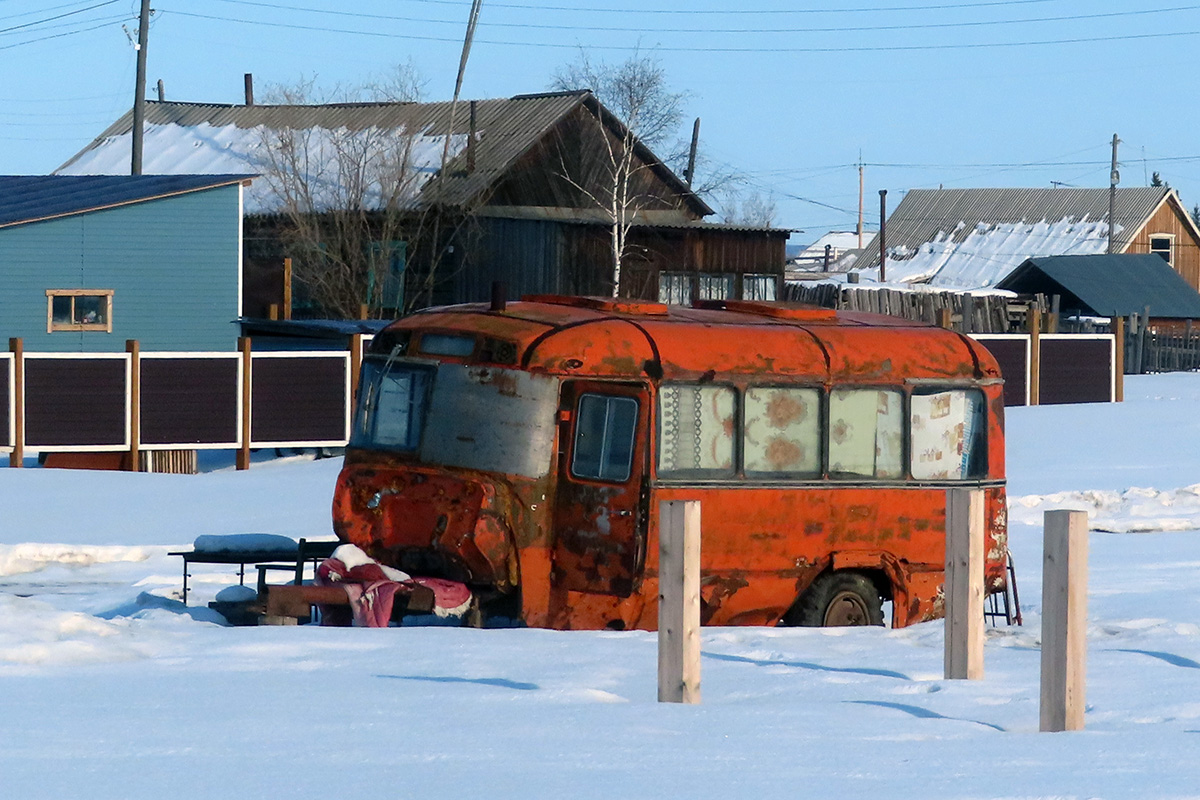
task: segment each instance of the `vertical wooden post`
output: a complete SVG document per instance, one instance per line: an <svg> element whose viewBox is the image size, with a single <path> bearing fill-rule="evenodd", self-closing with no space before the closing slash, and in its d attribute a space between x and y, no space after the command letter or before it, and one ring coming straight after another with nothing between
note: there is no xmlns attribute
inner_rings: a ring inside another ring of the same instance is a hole
<svg viewBox="0 0 1200 800"><path fill-rule="evenodd" d="M1086 655L1088 521L1087 512L1055 510L1044 513L1044 553L1043 560L1040 731L1082 730L1084 726Z"/></svg>
<svg viewBox="0 0 1200 800"><path fill-rule="evenodd" d="M268 319L274 321L280 319L280 308L278 304L271 303L268 307Z"/></svg>
<svg viewBox="0 0 1200 800"><path fill-rule="evenodd" d="M369 319L369 308L368 304L364 303L360 304L359 313L359 319L364 320Z"/></svg>
<svg viewBox="0 0 1200 800"><path fill-rule="evenodd" d="M701 505L699 501L665 501L660 503L659 536L658 693L658 701L695 704L700 703L700 605L699 578Z"/></svg>
<svg viewBox="0 0 1200 800"><path fill-rule="evenodd" d="M349 336L350 360L350 383L351 405L352 409L356 406L358 387L361 370L363 351L363 336L360 332Z"/></svg>
<svg viewBox="0 0 1200 800"><path fill-rule="evenodd" d="M946 679L982 679L984 671L983 649L984 639L984 493L977 489L949 489L946 499L945 600L945 644L944 671Z"/></svg>
<svg viewBox="0 0 1200 800"><path fill-rule="evenodd" d="M293 274L292 259L288 257L284 259L283 268L283 301L282 308L284 320L291 320L292 316L293 294Z"/></svg>
<svg viewBox="0 0 1200 800"><path fill-rule="evenodd" d="M126 350L130 355L130 434L129 471L140 471L140 346L138 340L126 340Z"/></svg>
<svg viewBox="0 0 1200 800"><path fill-rule="evenodd" d="M1029 405L1038 405L1040 401L1040 340L1042 320L1041 309L1030 307L1028 325L1031 339L1030 355L1029 390Z"/></svg>
<svg viewBox="0 0 1200 800"><path fill-rule="evenodd" d="M1124 318L1115 314L1112 318L1113 330L1115 338L1115 363L1113 368L1115 373L1115 402L1123 402L1123 381L1125 361L1125 351Z"/></svg>
<svg viewBox="0 0 1200 800"><path fill-rule="evenodd" d="M943 307L938 310L938 324L940 327L948 330L952 328L952 313L950 307Z"/></svg>
<svg viewBox="0 0 1200 800"><path fill-rule="evenodd" d="M252 393L251 389L252 369L252 342L250 337L239 337L238 344L241 355L241 370L242 380L241 403L242 407L241 416L241 444L238 451L236 461L236 469L241 470L249 469L250 465L251 415Z"/></svg>
<svg viewBox="0 0 1200 800"><path fill-rule="evenodd" d="M10 454L10 467L22 467L24 458L25 424L24 358L23 343L22 338L10 338L9 343L10 350L13 354L14 366L14 435L13 448Z"/></svg>

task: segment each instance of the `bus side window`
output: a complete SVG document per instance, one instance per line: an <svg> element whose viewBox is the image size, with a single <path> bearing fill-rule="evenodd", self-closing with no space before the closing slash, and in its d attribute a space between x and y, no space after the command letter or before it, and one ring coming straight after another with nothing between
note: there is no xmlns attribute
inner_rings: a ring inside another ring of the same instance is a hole
<svg viewBox="0 0 1200 800"><path fill-rule="evenodd" d="M984 428L984 398L980 390L917 390L911 398L911 445L910 468L914 479L964 479L982 476L986 470Z"/></svg>
<svg viewBox="0 0 1200 800"><path fill-rule="evenodd" d="M820 411L821 392L812 388L752 387L745 392L745 415L743 457L746 476L777 475L819 477L821 470Z"/></svg>
<svg viewBox="0 0 1200 800"><path fill-rule="evenodd" d="M638 413L638 402L633 398L586 394L580 397L576 419L575 437L571 473L574 477L622 483L629 479L631 472L635 433Z"/></svg>
<svg viewBox="0 0 1200 800"><path fill-rule="evenodd" d="M734 475L734 443L736 396L732 387L664 384L659 391L659 474L675 477L728 477Z"/></svg>
<svg viewBox="0 0 1200 800"><path fill-rule="evenodd" d="M829 473L832 478L876 478L893 479L903 477L902 451L903 447L903 403L900 391L877 389L834 389L830 394L829 430Z"/></svg>

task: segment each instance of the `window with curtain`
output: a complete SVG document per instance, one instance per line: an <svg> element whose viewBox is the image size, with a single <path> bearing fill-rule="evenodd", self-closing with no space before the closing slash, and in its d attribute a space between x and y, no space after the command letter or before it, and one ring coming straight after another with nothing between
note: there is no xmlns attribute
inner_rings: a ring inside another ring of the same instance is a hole
<svg viewBox="0 0 1200 800"><path fill-rule="evenodd" d="M746 475L782 475L806 477L818 477L821 469L820 423L820 391L810 388L753 387L746 390L744 404L743 458Z"/></svg>
<svg viewBox="0 0 1200 800"><path fill-rule="evenodd" d="M903 408L902 395L899 391L878 389L834 389L830 395L830 404L828 437L830 477L843 479L864 478L890 479L903 477L902 453L903 447Z"/></svg>
<svg viewBox="0 0 1200 800"><path fill-rule="evenodd" d="M674 305L690 305L692 301L692 276L686 273L661 272L659 278L659 287L658 302Z"/></svg>
<svg viewBox="0 0 1200 800"><path fill-rule="evenodd" d="M658 466L660 475L682 477L717 477L733 475L734 470L734 443L736 396L731 387L664 384L659 393L659 443Z"/></svg>
<svg viewBox="0 0 1200 800"><path fill-rule="evenodd" d="M777 294L778 280L776 275L770 274L744 274L742 280L742 300L773 301L777 300Z"/></svg>
<svg viewBox="0 0 1200 800"><path fill-rule="evenodd" d="M986 457L984 439L984 399L981 391L954 389L945 391L923 390L916 391L911 400L910 423L912 440L911 444L910 465L912 476L917 479L963 479L982 476L986 471Z"/></svg>
<svg viewBox="0 0 1200 800"><path fill-rule="evenodd" d="M729 299L734 297L735 277L734 273L708 274L698 274L698 298L704 300L714 300Z"/></svg>

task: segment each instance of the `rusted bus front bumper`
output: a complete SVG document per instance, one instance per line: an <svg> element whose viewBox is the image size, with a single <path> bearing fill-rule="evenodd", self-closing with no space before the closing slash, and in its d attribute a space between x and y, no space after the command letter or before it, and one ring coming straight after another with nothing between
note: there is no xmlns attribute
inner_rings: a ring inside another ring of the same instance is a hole
<svg viewBox="0 0 1200 800"><path fill-rule="evenodd" d="M489 591L505 593L514 592L520 581L517 545L511 523L524 517L519 500L508 486L480 475L460 474L439 468L404 463L384 456L372 457L350 454L338 478L333 501L334 530L343 541L352 542L377 561L415 575L446 578Z"/></svg>

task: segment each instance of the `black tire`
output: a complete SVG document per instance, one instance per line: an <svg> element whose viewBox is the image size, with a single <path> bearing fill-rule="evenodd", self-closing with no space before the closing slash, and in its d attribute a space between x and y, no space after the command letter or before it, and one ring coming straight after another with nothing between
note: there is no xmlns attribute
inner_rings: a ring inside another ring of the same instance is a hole
<svg viewBox="0 0 1200 800"><path fill-rule="evenodd" d="M799 626L820 627L883 625L882 600L875 584L865 575L854 572L843 571L825 573L818 577L803 595L793 611L791 624Z"/></svg>

